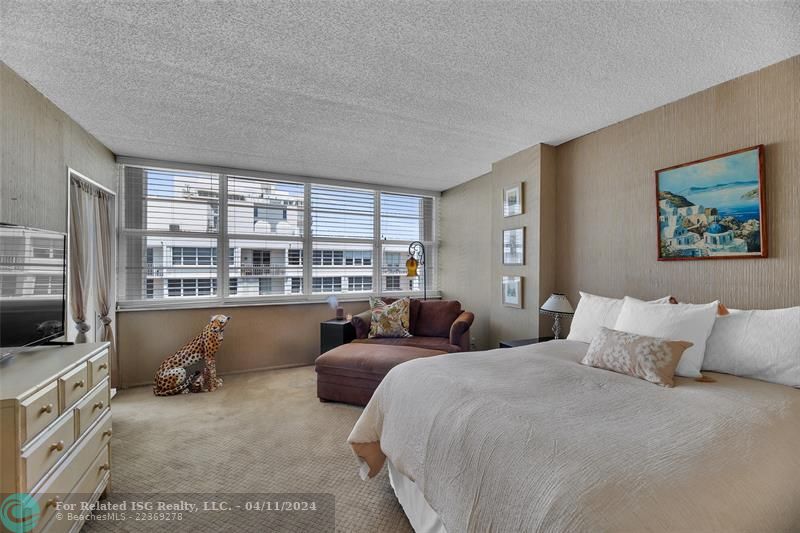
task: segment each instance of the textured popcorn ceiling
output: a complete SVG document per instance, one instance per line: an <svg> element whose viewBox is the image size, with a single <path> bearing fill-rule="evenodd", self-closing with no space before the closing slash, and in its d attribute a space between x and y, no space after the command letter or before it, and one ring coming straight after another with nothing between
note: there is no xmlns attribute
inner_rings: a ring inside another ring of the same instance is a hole
<svg viewBox="0 0 800 533"><path fill-rule="evenodd" d="M443 190L487 171L493 162L538 142L557 144L800 53L800 2L441 2L146 2L1 0L0 58L117 154Z"/></svg>

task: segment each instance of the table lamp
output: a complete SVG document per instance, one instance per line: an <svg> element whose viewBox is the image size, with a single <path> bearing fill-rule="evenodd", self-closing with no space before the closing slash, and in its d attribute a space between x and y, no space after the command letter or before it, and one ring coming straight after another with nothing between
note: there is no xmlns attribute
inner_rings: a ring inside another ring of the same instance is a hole
<svg viewBox="0 0 800 533"><path fill-rule="evenodd" d="M555 339L559 339L561 330L560 321L561 317L572 316L574 313L574 309L564 294L560 293L553 293L540 308L540 313L547 316L551 316L555 319L552 329Z"/></svg>

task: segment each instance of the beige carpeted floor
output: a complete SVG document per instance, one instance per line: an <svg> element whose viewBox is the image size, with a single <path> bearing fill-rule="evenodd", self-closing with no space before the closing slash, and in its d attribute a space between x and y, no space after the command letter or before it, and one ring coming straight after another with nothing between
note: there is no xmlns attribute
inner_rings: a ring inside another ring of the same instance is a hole
<svg viewBox="0 0 800 533"><path fill-rule="evenodd" d="M227 376L223 387L214 393L180 395L166 398L153 396L149 387L121 390L113 402L112 490L108 500L113 503L137 499L136 493L187 493L186 500L203 499L243 501L268 499L260 494L319 493L320 509L315 513L202 512L172 522L136 521L126 512L126 520L89 522L84 529L88 531L152 531L164 528L179 531L333 531L333 513L336 531L386 531L409 532L411 528L389 484L385 468L377 478L364 482L358 477L356 463L345 440L360 413L361 408L335 403L320 403L316 397L314 367L297 368ZM296 499L288 496L273 496L268 501ZM330 509L331 494L336 510Z"/></svg>

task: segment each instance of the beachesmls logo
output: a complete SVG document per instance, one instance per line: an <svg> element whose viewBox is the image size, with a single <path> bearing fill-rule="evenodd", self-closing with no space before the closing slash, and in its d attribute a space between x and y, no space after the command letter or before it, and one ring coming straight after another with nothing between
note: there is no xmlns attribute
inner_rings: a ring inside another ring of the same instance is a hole
<svg viewBox="0 0 800 533"><path fill-rule="evenodd" d="M16 493L8 496L4 499L0 508L2 515L0 515L0 520L5 528L9 531L15 533L26 533L34 529L40 517L40 509L37 501L31 495L24 493Z"/></svg>

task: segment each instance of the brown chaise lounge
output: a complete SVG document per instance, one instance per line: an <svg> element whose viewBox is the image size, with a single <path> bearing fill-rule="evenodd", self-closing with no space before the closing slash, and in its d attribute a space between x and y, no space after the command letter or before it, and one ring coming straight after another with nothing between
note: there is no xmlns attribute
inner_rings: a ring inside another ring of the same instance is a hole
<svg viewBox="0 0 800 533"><path fill-rule="evenodd" d="M462 310L460 302L453 300L423 300L411 299L409 325L412 337L398 338L368 338L371 319L371 314L369 310L353 317L352 322L356 332L356 339L349 344L345 344L333 349L318 357L316 363L318 397L323 401L335 401L365 406L387 372L396 365L417 358L456 352L469 351L470 341L469 329L474 319L473 313ZM385 298L388 304L396 299Z"/></svg>

